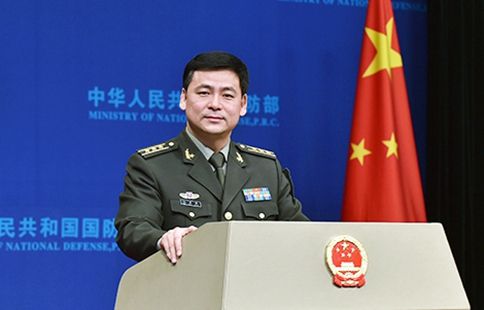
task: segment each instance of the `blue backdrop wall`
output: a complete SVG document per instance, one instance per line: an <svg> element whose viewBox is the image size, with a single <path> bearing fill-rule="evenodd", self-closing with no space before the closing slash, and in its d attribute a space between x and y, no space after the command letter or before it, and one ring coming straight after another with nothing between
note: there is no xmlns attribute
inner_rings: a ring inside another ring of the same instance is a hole
<svg viewBox="0 0 484 310"><path fill-rule="evenodd" d="M117 283L123 271L135 262L124 257L114 243L113 218L118 208L118 195L122 189L125 164L131 153L142 147L161 142L175 135L184 127L185 117L178 107L182 71L185 63L198 52L210 50L227 50L241 57L248 65L251 75L248 113L234 134L232 139L276 151L283 165L291 168L298 196L311 220L339 221L356 79L367 1L341 0L160 1L93 0L75 1L1 0L0 5L0 113L1 117L0 158L0 309L109 309L113 307ZM426 0L393 1L404 62L416 136L420 159L424 157L426 83Z"/></svg>

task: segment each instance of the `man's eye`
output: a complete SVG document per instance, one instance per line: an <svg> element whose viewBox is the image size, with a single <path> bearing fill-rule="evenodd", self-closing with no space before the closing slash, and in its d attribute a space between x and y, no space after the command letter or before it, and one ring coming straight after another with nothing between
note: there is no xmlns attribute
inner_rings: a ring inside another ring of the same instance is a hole
<svg viewBox="0 0 484 310"><path fill-rule="evenodd" d="M224 94L223 96L226 98L230 99L234 98L234 95L230 94Z"/></svg>
<svg viewBox="0 0 484 310"><path fill-rule="evenodd" d="M199 95L202 96L206 96L210 93L206 91L200 91L196 93Z"/></svg>

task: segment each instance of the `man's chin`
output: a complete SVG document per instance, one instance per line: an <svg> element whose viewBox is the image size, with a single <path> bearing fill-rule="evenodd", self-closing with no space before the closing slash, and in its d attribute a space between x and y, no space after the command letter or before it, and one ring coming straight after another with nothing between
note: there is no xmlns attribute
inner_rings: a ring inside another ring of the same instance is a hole
<svg viewBox="0 0 484 310"><path fill-rule="evenodd" d="M211 136L218 137L222 136L227 135L227 131L225 130L221 130L207 129L202 131L205 133L203 134Z"/></svg>
<svg viewBox="0 0 484 310"><path fill-rule="evenodd" d="M195 135L212 136L216 137L226 135L228 131L226 128L219 128L212 126L206 126L202 127L194 128L192 126L191 130Z"/></svg>
<svg viewBox="0 0 484 310"><path fill-rule="evenodd" d="M232 131L224 124L217 124L209 123L211 124L206 124L202 127L201 128L202 131L208 134L216 135L220 135L227 134L225 133Z"/></svg>

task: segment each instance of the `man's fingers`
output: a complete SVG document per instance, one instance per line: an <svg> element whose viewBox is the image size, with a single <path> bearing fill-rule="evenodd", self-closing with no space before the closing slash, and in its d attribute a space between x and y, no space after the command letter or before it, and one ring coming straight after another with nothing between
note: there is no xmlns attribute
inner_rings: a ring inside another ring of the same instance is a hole
<svg viewBox="0 0 484 310"><path fill-rule="evenodd" d="M162 245L165 252L168 258L172 263L176 263L176 258L174 240L173 231L171 230L169 231L163 235L162 240Z"/></svg>
<svg viewBox="0 0 484 310"><path fill-rule="evenodd" d="M174 233L170 235L169 241L169 245L171 256L171 261L174 265L177 261L177 257L178 258L176 251L176 241L177 237Z"/></svg>
<svg viewBox="0 0 484 310"><path fill-rule="evenodd" d="M182 253L182 239L184 235L183 232L179 232L178 234L175 234L174 243L177 258L181 257Z"/></svg>
<svg viewBox="0 0 484 310"><path fill-rule="evenodd" d="M194 231L198 229L198 228L192 225L193 226L188 227L186 233L185 231L185 235Z"/></svg>
<svg viewBox="0 0 484 310"><path fill-rule="evenodd" d="M182 240L184 236L198 229L194 226L189 226L191 227L186 227L182 228L178 227L168 231L163 235L161 239L161 243L162 247L166 254L169 260L174 264L178 261L176 260L181 257L182 253Z"/></svg>
<svg viewBox="0 0 484 310"><path fill-rule="evenodd" d="M181 257L182 253L182 241L183 237L192 231L193 231L194 227L196 230L196 227L192 226L191 226L187 228L178 228L178 227L174 229L174 244L176 252L177 258Z"/></svg>

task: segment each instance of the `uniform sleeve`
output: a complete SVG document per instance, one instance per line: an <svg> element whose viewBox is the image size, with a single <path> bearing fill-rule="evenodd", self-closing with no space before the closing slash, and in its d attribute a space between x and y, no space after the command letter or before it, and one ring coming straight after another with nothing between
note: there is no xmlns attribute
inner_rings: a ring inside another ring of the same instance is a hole
<svg viewBox="0 0 484 310"><path fill-rule="evenodd" d="M309 221L309 218L302 213L302 206L299 200L295 197L293 185L289 171L290 170L285 169L283 170L278 160L276 160L277 173L279 180L278 179L279 187L278 203L279 213L279 220L284 221Z"/></svg>
<svg viewBox="0 0 484 310"><path fill-rule="evenodd" d="M115 226L118 231L116 239L118 245L123 252L129 257L135 260L139 261L144 259L158 251L156 246L157 242L165 232L161 229L163 221L161 199L156 181L152 174L146 161L136 153L129 159L126 171L124 190L120 196L120 205L118 213L115 220Z"/></svg>

